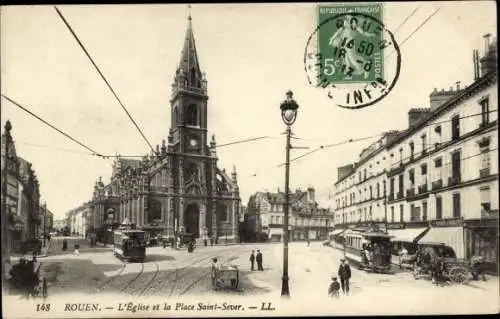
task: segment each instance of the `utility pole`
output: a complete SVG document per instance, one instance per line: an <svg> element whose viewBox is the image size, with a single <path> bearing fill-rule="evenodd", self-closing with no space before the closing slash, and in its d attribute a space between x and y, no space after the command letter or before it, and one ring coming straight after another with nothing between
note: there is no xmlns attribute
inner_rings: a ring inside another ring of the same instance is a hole
<svg viewBox="0 0 500 319"><path fill-rule="evenodd" d="M291 126L287 124L286 137L286 166L285 177L285 195L284 218L284 230L283 263L283 267L282 286L281 295L288 297L290 293L289 290L288 264L288 228L289 206L289 175L290 159L290 155L291 141L290 143L291 135Z"/></svg>
<svg viewBox="0 0 500 319"><path fill-rule="evenodd" d="M1 257L2 259L2 282L6 279L5 267L6 261L10 259L9 239L8 220L8 213L9 215L7 204L7 185L8 181L7 174L8 176L9 156L9 144L11 139L10 132L12 128L10 121L7 121L4 127L5 129L4 135L5 151L4 165L2 175L2 202L1 223L2 239L1 237L2 251Z"/></svg>

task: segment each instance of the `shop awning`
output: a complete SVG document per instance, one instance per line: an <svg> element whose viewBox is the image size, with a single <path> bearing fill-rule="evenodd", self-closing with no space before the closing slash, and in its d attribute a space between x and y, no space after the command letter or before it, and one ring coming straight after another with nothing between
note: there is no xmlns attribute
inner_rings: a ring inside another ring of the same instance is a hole
<svg viewBox="0 0 500 319"><path fill-rule="evenodd" d="M402 229L394 230L388 229L388 234L395 237L391 238L391 241L396 242L407 242L411 243L415 241L417 239L425 232L430 228L425 227L423 228L414 228Z"/></svg>
<svg viewBox="0 0 500 319"><path fill-rule="evenodd" d="M338 230L334 230L328 234L330 235L328 236L333 236L331 235L335 236L339 235L345 231L347 229L336 229Z"/></svg>
<svg viewBox="0 0 500 319"><path fill-rule="evenodd" d="M457 258L464 258L464 244L463 235L464 235L462 227L432 227L418 242L419 244L436 245L443 243L448 246L452 247L455 251Z"/></svg>
<svg viewBox="0 0 500 319"><path fill-rule="evenodd" d="M282 236L283 234L283 228L270 228L269 231L269 237L273 236L274 235L278 235Z"/></svg>

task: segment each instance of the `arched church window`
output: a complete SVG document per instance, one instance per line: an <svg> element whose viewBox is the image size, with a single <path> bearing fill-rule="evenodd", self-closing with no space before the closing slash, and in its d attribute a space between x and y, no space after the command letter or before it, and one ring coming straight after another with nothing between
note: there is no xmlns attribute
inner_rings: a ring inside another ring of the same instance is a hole
<svg viewBox="0 0 500 319"><path fill-rule="evenodd" d="M192 178L196 179L197 178L199 177L199 171L198 166L194 163L188 163L186 167L186 175L185 177L186 181Z"/></svg>
<svg viewBox="0 0 500 319"><path fill-rule="evenodd" d="M224 204L219 204L217 208L218 213L219 221L223 222L227 222L229 221L228 217L228 209L226 205Z"/></svg>
<svg viewBox="0 0 500 319"><path fill-rule="evenodd" d="M187 107L186 114L186 125L197 126L198 124L198 109L196 105L195 104L191 104Z"/></svg>

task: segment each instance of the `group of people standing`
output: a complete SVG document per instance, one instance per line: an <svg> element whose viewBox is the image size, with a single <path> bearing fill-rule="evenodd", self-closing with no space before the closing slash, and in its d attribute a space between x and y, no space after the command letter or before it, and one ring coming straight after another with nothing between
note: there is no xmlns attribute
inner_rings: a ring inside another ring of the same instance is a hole
<svg viewBox="0 0 500 319"><path fill-rule="evenodd" d="M338 270L338 275L340 278L340 285L336 276L331 277L332 281L329 287L328 294L331 297L339 297L341 289L344 295L349 295L349 283L351 276L351 270L349 265L345 259L341 259L341 263Z"/></svg>
<svg viewBox="0 0 500 319"><path fill-rule="evenodd" d="M251 264L251 270L254 271L255 269L254 267L256 261L257 263L257 269L258 271L262 271L264 270L262 265L263 261L263 256L260 250L257 250L257 254L256 255L254 250L252 250L249 260Z"/></svg>

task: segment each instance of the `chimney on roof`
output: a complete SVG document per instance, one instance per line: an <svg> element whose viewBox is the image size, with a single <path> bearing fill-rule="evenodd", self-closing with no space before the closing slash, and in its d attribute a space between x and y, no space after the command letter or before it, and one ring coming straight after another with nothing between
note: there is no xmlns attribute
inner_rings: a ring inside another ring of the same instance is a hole
<svg viewBox="0 0 500 319"><path fill-rule="evenodd" d="M429 97L430 99L430 109L431 111L439 107L458 93L458 90L456 91L453 90L453 86L452 88L451 85L449 91L444 91L446 90L442 89L439 91L435 88Z"/></svg>
<svg viewBox="0 0 500 319"><path fill-rule="evenodd" d="M478 78L479 80L480 75L479 58L479 54L477 49L474 49L473 52L473 60L474 76L474 80L475 82Z"/></svg>
<svg viewBox="0 0 500 319"><path fill-rule="evenodd" d="M337 179L340 180L341 180L355 171L353 170L355 169L353 164L347 164L349 165L342 166L337 168Z"/></svg>
<svg viewBox="0 0 500 319"><path fill-rule="evenodd" d="M412 108L408 113L409 124L409 128L413 127L427 117L430 113L430 108Z"/></svg>
<svg viewBox="0 0 500 319"><path fill-rule="evenodd" d="M480 76L483 76L489 73L496 72L497 68L497 42L496 38L490 43L491 34L487 34L484 36L485 40L484 43L485 47L485 51L484 55L480 60L480 70L481 68Z"/></svg>
<svg viewBox="0 0 500 319"><path fill-rule="evenodd" d="M308 187L307 189L307 193L308 201L311 202L315 202L315 189L312 187Z"/></svg>

